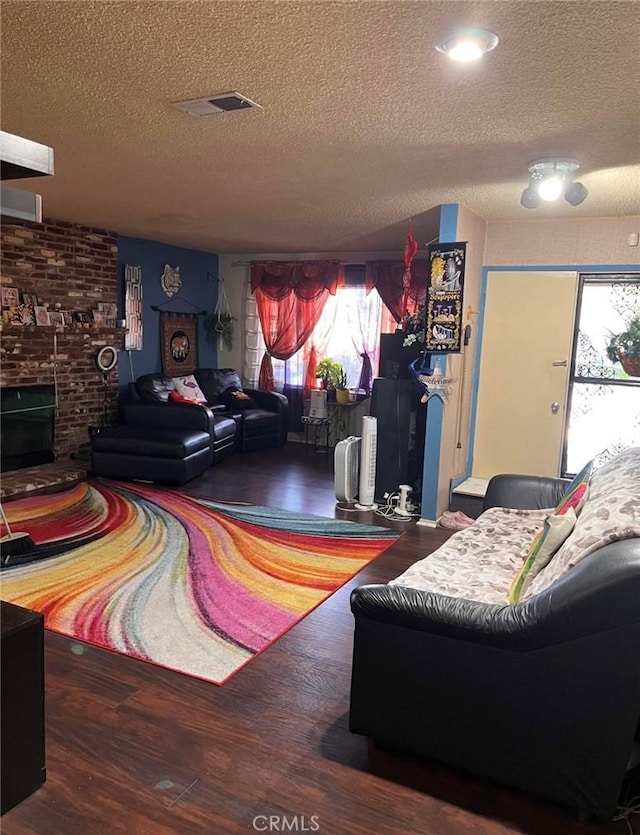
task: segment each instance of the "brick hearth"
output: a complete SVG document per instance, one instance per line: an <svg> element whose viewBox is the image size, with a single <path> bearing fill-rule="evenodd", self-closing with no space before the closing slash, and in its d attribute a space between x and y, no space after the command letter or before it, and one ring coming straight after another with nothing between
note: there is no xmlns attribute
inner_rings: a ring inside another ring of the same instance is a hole
<svg viewBox="0 0 640 835"><path fill-rule="evenodd" d="M3 473L0 485L0 499L5 502L17 499L36 492L54 489L64 489L86 478L86 470L81 464L71 461L65 462L46 464Z"/></svg>

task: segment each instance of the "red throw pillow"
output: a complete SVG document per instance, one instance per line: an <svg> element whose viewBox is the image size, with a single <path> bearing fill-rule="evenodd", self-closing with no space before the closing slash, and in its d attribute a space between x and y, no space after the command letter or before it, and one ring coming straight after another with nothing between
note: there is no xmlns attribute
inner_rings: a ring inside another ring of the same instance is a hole
<svg viewBox="0 0 640 835"><path fill-rule="evenodd" d="M174 402L183 403L189 403L201 406L206 408L206 404L194 398L186 397L173 390L169 393L169 399Z"/></svg>

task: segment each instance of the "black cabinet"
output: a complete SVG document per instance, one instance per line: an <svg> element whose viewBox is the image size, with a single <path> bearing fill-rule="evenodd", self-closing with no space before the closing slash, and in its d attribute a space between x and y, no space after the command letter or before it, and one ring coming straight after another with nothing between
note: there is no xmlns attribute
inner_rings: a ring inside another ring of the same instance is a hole
<svg viewBox="0 0 640 835"><path fill-rule="evenodd" d="M46 776L44 730L44 619L42 614L0 601L0 801L0 815L4 813L21 801L42 785Z"/></svg>

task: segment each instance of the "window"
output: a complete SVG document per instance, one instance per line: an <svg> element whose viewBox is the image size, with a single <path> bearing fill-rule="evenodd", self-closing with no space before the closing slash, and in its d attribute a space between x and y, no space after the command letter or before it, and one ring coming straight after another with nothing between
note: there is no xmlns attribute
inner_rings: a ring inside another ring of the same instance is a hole
<svg viewBox="0 0 640 835"><path fill-rule="evenodd" d="M573 474L579 471L586 461L603 452L614 454L623 449L640 444L640 378L628 375L619 362L611 362L606 349L612 335L624 331L631 319L640 315L640 278L633 275L583 275L581 278L577 322L574 337L574 356L570 385L570 393L563 473Z"/></svg>
<svg viewBox="0 0 640 835"><path fill-rule="evenodd" d="M329 357L341 363L347 374L349 388L358 388L362 366L362 353L366 351L370 357L374 377L377 373L379 358L379 336L381 332L394 332L396 324L375 289L367 295L362 284L340 288L334 296L330 296L322 315L309 342L287 361L272 359L276 388L281 391L286 387L303 387L309 354L312 346L316 349L318 359ZM248 385L256 385L265 348L258 319L255 301L249 287L246 300L246 324L247 342L244 377Z"/></svg>

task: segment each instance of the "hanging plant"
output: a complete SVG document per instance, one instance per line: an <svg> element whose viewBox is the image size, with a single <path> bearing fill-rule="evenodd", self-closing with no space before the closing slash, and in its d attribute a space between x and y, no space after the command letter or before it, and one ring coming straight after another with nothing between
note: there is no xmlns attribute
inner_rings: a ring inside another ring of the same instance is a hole
<svg viewBox="0 0 640 835"><path fill-rule="evenodd" d="M235 317L232 315L227 297L225 292L223 283L224 279L220 278L220 285L216 307L205 316L204 325L208 340L210 345L219 351L221 349L229 352L233 350L233 341Z"/></svg>
<svg viewBox="0 0 640 835"><path fill-rule="evenodd" d="M205 319L204 323L209 343L213 348L229 351L233 350L233 344L234 326L235 318L229 312L220 312L215 310L208 313Z"/></svg>

